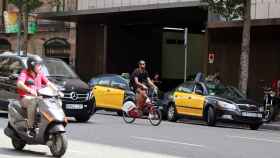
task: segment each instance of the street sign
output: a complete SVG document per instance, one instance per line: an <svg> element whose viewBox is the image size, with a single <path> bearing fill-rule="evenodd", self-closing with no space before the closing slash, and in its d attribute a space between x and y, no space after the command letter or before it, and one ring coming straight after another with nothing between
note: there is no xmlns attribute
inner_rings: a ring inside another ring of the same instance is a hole
<svg viewBox="0 0 280 158"><path fill-rule="evenodd" d="M19 31L19 27L18 22L17 23L18 17L17 12L9 12L5 11L4 14L5 30L6 33L17 33ZM33 34L37 32L37 25L36 16L34 15L30 15L28 19L28 32L29 34Z"/></svg>
<svg viewBox="0 0 280 158"><path fill-rule="evenodd" d="M5 31L7 33L17 33L19 31L19 27L17 21L17 12L10 12L4 11L4 15Z"/></svg>
<svg viewBox="0 0 280 158"><path fill-rule="evenodd" d="M209 64L213 64L215 59L215 53L213 52L209 52L208 56L208 60Z"/></svg>

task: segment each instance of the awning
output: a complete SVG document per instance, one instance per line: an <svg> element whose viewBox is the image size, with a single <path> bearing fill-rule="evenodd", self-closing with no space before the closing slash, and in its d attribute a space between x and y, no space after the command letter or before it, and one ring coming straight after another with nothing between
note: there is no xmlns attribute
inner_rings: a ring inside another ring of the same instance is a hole
<svg viewBox="0 0 280 158"><path fill-rule="evenodd" d="M154 4L138 6L129 6L110 8L99 9L81 10L70 12L61 12L41 13L38 17L42 19L75 22L82 22L102 24L151 24L155 24L170 25L174 26L175 25L185 26L186 25L199 26L203 25L205 27L207 22L208 16L207 3L203 3L198 1L192 1L188 2L178 2L162 4Z"/></svg>

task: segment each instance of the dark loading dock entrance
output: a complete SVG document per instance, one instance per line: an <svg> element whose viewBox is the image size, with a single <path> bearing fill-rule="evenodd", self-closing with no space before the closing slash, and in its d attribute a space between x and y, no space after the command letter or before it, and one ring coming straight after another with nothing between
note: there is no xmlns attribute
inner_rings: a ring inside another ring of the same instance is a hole
<svg viewBox="0 0 280 158"><path fill-rule="evenodd" d="M98 10L94 10L86 12L76 13L69 13L59 16L44 16L49 19L53 19L77 22L77 41L76 70L85 81L94 76L101 73L115 73L130 72L137 66L136 64L138 60L143 59L147 61L148 70L152 73L157 72L161 73L170 70L164 67L173 67L177 68L181 63L169 62L164 62L170 52L166 52L165 37L168 32L163 30L164 27L170 27L183 28L188 27L190 33L194 35L202 35L201 46L203 47L207 43L201 31L205 29L207 21L207 11L200 6L203 4L190 5L188 2L170 6L157 6L154 8L150 6L146 6L126 9L122 8L117 8ZM182 79L180 75L176 76L167 77L163 75L167 80L178 80ZM201 61L207 60L207 56L202 56ZM180 56L174 50L174 57L178 56L180 59ZM206 69L204 65L200 67L201 71ZM168 34L176 33L182 35L182 32L172 32ZM178 38L179 43L176 43L182 46L180 43L181 39ZM163 62L168 65L163 66Z"/></svg>

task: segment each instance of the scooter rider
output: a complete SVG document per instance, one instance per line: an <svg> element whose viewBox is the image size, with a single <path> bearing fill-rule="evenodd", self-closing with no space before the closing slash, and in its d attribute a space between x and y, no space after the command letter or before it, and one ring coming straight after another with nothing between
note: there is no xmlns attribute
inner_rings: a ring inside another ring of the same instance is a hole
<svg viewBox="0 0 280 158"><path fill-rule="evenodd" d="M135 69L131 76L131 82L134 89L135 92L136 90L136 105L139 109L140 108L145 104L147 97L147 93L148 89L147 85L152 88L158 89L157 88L151 80L148 73L146 69L146 65L145 61L141 60L138 63L138 68Z"/></svg>
<svg viewBox="0 0 280 158"><path fill-rule="evenodd" d="M52 83L46 77L41 70L42 60L39 56L32 56L27 59L27 64L28 68L21 71L17 81L17 91L20 97L20 102L21 106L27 109L27 127L28 125L27 133L29 137L33 137L36 135L36 131L34 125L35 118L37 105L39 104L41 100L37 96L37 91L42 88L43 84L58 92L58 88Z"/></svg>

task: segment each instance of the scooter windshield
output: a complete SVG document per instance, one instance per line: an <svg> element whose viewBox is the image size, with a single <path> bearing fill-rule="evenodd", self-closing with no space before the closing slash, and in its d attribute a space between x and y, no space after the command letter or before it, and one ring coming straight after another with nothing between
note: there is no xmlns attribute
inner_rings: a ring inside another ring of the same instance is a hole
<svg viewBox="0 0 280 158"><path fill-rule="evenodd" d="M39 95L43 96L54 97L58 96L58 93L50 88L49 87L46 87L42 88L38 91Z"/></svg>

